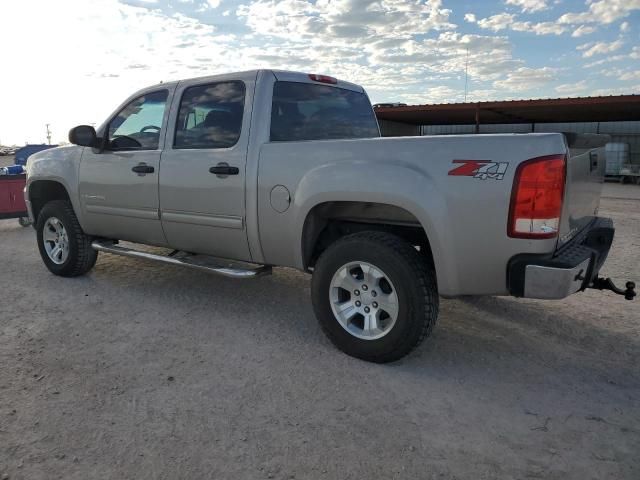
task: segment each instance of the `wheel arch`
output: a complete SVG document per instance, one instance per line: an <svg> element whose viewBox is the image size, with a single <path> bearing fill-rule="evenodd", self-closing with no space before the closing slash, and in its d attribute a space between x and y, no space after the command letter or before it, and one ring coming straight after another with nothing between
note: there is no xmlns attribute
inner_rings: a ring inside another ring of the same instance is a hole
<svg viewBox="0 0 640 480"><path fill-rule="evenodd" d="M416 215L405 207L390 203L367 201L326 201L318 203L308 210L303 223L300 248L304 270L311 270L320 255L331 244L344 236L361 231L380 231L394 234L411 244L419 246L427 261L433 265L439 282L438 254L438 247L434 248L434 244L428 230Z"/></svg>
<svg viewBox="0 0 640 480"><path fill-rule="evenodd" d="M74 204L65 185L60 180L46 179L36 179L28 183L28 200L30 204L34 220L34 224L37 223L37 219L40 212L46 203L55 200L65 200Z"/></svg>

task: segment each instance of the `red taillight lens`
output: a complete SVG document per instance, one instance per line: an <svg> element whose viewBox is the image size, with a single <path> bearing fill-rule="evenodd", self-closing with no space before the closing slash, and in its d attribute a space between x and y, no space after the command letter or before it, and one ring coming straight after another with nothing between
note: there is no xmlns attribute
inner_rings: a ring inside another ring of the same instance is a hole
<svg viewBox="0 0 640 480"><path fill-rule="evenodd" d="M532 159L520 164L516 171L511 199L508 227L508 236L518 238L552 238L557 236L560 224L565 181L566 161L564 155L552 155Z"/></svg>
<svg viewBox="0 0 640 480"><path fill-rule="evenodd" d="M337 79L333 77L325 75L313 74L309 74L308 77L312 80L318 82L330 84L337 84Z"/></svg>

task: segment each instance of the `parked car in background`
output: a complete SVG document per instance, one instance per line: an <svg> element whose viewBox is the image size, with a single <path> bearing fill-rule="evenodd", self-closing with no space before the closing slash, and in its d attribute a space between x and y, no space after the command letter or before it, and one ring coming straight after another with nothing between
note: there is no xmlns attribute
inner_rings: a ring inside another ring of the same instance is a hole
<svg viewBox="0 0 640 480"><path fill-rule="evenodd" d="M16 149L12 147L0 146L0 155L3 156L10 156L15 154Z"/></svg>
<svg viewBox="0 0 640 480"><path fill-rule="evenodd" d="M260 70L159 84L139 91L119 106L96 132L91 126L77 126L68 135L73 145L34 154L29 161L26 198L31 217L36 220L37 242L45 266L56 275L76 277L91 270L100 251L198 268L237 278L251 278L270 272L271 266L293 267L313 274L311 294L316 315L330 340L346 353L369 361L386 362L402 358L432 332L438 315L439 296L500 295L557 300L587 288L608 288L633 298L633 284L623 291L597 277L615 235L612 220L597 216L604 169L602 147L608 137L567 137L561 134L516 134L381 138L374 112L363 87L327 76L283 71ZM121 241L169 248L171 253L160 255ZM570 143L579 141L582 153L570 156Z"/></svg>

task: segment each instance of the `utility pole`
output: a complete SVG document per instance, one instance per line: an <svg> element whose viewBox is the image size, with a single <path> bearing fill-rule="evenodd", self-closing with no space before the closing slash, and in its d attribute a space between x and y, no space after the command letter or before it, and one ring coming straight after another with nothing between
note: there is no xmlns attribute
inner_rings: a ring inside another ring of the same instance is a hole
<svg viewBox="0 0 640 480"><path fill-rule="evenodd" d="M465 83L464 96L464 100L465 104L467 102L468 84L468 73L469 53L469 48L467 47L466 51L465 72Z"/></svg>
<svg viewBox="0 0 640 480"><path fill-rule="evenodd" d="M51 145L51 132L49 128L50 124L47 123L46 126L47 135L46 137L49 145Z"/></svg>

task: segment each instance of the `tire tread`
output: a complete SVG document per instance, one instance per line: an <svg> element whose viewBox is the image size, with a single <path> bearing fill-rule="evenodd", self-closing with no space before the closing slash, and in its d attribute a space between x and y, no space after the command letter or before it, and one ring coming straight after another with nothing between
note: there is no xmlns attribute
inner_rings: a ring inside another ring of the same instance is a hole
<svg viewBox="0 0 640 480"><path fill-rule="evenodd" d="M70 221L70 225L65 226L70 237L73 236L77 248L77 252L75 260L68 269L64 269L54 273L61 276L68 277L82 276L92 269L96 262L97 258L97 252L91 247L92 238L84 233L71 204L68 200L54 200L45 204L39 217L48 210L55 210L62 211ZM38 222L46 220L39 218Z"/></svg>
<svg viewBox="0 0 640 480"><path fill-rule="evenodd" d="M411 245L398 236L383 231L364 231L344 236L335 242L320 255L317 264L322 262L324 256L331 255L332 250L340 247L350 242L368 242L375 245L380 245L391 249L400 254L413 273L414 280L417 284L422 298L423 311L421 316L423 320L420 326L420 331L411 338L402 338L389 353L372 357L367 356L366 360L378 363L386 363L397 360L404 356L417 347L432 333L438 317L439 309L439 300L435 272L431 263ZM337 339L329 329L325 326L323 322L319 322L323 331L335 346L342 349Z"/></svg>

